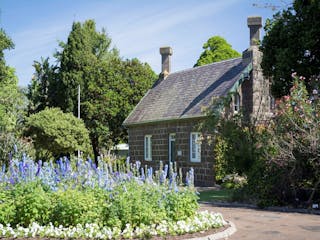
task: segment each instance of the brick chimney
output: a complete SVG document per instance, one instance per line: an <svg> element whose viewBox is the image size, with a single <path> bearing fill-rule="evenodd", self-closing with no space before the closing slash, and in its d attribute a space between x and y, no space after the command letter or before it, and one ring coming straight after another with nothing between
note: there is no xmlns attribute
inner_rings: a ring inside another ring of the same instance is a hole
<svg viewBox="0 0 320 240"><path fill-rule="evenodd" d="M247 24L250 30L250 46L257 45L259 45L260 37L260 29L262 26L262 18L259 16L252 16L247 18Z"/></svg>
<svg viewBox="0 0 320 240"><path fill-rule="evenodd" d="M161 47L160 49L160 53L162 57L162 67L161 74L163 78L165 78L170 74L171 68L171 63L170 56L171 56L173 52L171 47Z"/></svg>
<svg viewBox="0 0 320 240"><path fill-rule="evenodd" d="M252 122L256 124L267 119L267 116L270 112L270 101L269 84L269 80L263 74L261 66L262 53L259 49L260 33L260 29L262 26L262 18L259 16L251 16L247 18L247 24L249 28L250 32L250 45L248 49L243 52L242 57L242 61L245 66L251 66L251 71L249 79L242 84L242 95L243 97L242 102L244 110L244 116Z"/></svg>

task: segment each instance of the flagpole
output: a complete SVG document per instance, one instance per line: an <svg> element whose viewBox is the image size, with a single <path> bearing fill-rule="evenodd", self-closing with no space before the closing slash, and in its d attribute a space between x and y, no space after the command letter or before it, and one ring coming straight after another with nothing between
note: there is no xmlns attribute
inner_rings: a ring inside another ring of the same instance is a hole
<svg viewBox="0 0 320 240"><path fill-rule="evenodd" d="M78 119L80 119L80 85L78 85ZM80 158L80 150L79 149L77 154L78 156L78 161Z"/></svg>

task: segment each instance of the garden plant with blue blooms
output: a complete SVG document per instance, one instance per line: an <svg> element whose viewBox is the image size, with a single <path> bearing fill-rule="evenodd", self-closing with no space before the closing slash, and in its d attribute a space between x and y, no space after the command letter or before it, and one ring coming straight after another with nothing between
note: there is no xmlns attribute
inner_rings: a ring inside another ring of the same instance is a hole
<svg viewBox="0 0 320 240"><path fill-rule="evenodd" d="M197 195L193 186L194 173L192 168L186 175L185 185L182 184L183 178L181 170L177 172L177 167L173 165L164 165L160 163L159 170L154 171L152 167L142 166L140 162L130 163L129 157L125 164L116 164L99 161L97 166L90 159L85 161L80 159L72 161L66 158L59 159L56 163L50 162L34 161L25 155L21 159L12 159L8 166L2 164L0 174L0 237L55 237L108 239L129 238L150 238L156 235L174 235L199 231L215 227L222 227L225 223L221 215L206 212L198 213Z"/></svg>

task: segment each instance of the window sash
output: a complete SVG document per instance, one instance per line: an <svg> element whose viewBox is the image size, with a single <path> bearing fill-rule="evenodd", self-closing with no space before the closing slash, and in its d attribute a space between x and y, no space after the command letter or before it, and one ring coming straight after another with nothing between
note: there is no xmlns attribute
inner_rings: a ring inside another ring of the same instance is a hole
<svg viewBox="0 0 320 240"><path fill-rule="evenodd" d="M234 111L235 113L239 112L240 108L240 97L239 93L235 93L234 96L234 104L233 108L234 106Z"/></svg>
<svg viewBox="0 0 320 240"><path fill-rule="evenodd" d="M201 162L201 143L199 142L200 138L200 133L196 132L191 132L190 135L190 161L193 162Z"/></svg>
<svg viewBox="0 0 320 240"><path fill-rule="evenodd" d="M175 149L173 149L172 145L175 145L175 133L170 133L169 136L169 145L168 143L169 149L168 155L169 159L169 162L171 162L175 159L172 159L172 155L174 154Z"/></svg>
<svg viewBox="0 0 320 240"><path fill-rule="evenodd" d="M144 156L146 161L151 161L152 159L152 146L151 139L152 135L146 135L144 139Z"/></svg>

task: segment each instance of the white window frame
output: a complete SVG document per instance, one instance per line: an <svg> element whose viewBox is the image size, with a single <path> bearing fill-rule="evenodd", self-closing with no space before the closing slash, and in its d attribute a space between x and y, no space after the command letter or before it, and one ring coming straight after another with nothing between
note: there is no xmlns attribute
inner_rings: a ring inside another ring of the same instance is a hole
<svg viewBox="0 0 320 240"><path fill-rule="evenodd" d="M190 135L190 161L193 162L201 162L201 143L200 139L201 133L197 132L191 132Z"/></svg>
<svg viewBox="0 0 320 240"><path fill-rule="evenodd" d="M145 135L144 138L144 157L146 161L151 161L152 159L152 135Z"/></svg>
<svg viewBox="0 0 320 240"><path fill-rule="evenodd" d="M170 133L169 136L169 153L168 151L169 162L172 162L171 155L172 150L171 147L171 142L174 141L175 143L175 138L176 134L174 133Z"/></svg>
<svg viewBox="0 0 320 240"><path fill-rule="evenodd" d="M238 92L237 91L234 95L233 103L233 107L234 113L238 113L240 110L240 101L241 103L240 99L240 96Z"/></svg>

